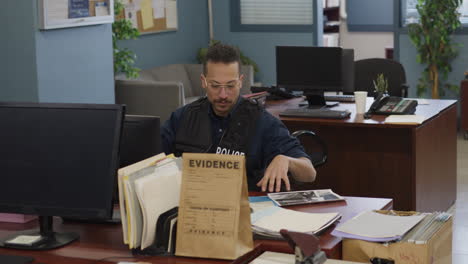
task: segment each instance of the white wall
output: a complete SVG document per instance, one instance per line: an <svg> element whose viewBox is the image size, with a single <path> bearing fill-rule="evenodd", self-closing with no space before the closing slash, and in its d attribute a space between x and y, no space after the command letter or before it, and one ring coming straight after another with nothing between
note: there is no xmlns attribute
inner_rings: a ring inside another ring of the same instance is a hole
<svg viewBox="0 0 468 264"><path fill-rule="evenodd" d="M385 47L393 47L393 32L348 32L346 20L342 20L340 27L340 45L344 48L351 48L355 50L354 52L355 60L358 60L368 58L385 58Z"/></svg>

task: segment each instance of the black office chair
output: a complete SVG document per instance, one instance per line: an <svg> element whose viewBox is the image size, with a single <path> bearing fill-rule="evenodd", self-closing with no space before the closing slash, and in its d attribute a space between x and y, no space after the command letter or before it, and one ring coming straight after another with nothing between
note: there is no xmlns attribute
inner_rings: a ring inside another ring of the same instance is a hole
<svg viewBox="0 0 468 264"><path fill-rule="evenodd" d="M306 153L310 156L312 164L316 169L322 165L326 163L328 156L328 149L326 143L317 135L313 132L308 130L298 130L291 134L299 140L304 148ZM291 190L299 190L314 189L314 183L301 182L294 180L292 177L290 178Z"/></svg>
<svg viewBox="0 0 468 264"><path fill-rule="evenodd" d="M375 96L375 91L373 82L377 77L377 75L383 73L388 82L388 92L390 96L407 97L408 95L408 87L406 83L406 75L403 66L398 62L394 60L379 58L373 58L369 59L366 59L355 61L355 74L354 87L356 91L367 91L369 96Z"/></svg>
<svg viewBox="0 0 468 264"><path fill-rule="evenodd" d="M305 150L306 154L308 154L315 169L326 163L328 155L328 149L326 143L317 135L313 132L308 130L299 130L290 134L298 139ZM313 189L313 183L295 181L293 177L289 177L291 188L292 191L296 190L300 190ZM256 173L260 174L260 177L263 177L264 171L257 171ZM284 184L281 185L281 191L286 191Z"/></svg>
<svg viewBox="0 0 468 264"><path fill-rule="evenodd" d="M291 134L292 136L296 137L300 141L306 152L310 157L313 165L316 168L326 163L328 155L328 151L326 143L317 135L313 132L308 130L298 130Z"/></svg>

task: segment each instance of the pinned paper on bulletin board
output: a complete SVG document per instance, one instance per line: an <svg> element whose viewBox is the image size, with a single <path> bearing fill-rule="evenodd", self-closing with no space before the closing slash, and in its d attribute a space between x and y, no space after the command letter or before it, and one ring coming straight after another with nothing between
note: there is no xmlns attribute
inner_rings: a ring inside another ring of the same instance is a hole
<svg viewBox="0 0 468 264"><path fill-rule="evenodd" d="M39 23L39 28L43 30L62 28L84 26L108 23L114 23L114 0L38 0L39 17L38 15Z"/></svg>
<svg viewBox="0 0 468 264"><path fill-rule="evenodd" d="M137 28L140 34L148 34L169 31L176 31L178 26L177 9L177 0L120 0L124 5L124 14L121 16L130 20L135 28Z"/></svg>

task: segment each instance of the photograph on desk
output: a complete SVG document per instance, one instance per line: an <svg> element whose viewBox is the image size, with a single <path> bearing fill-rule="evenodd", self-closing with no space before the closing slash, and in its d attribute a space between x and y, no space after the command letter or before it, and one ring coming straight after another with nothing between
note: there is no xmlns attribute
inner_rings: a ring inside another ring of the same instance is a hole
<svg viewBox="0 0 468 264"><path fill-rule="evenodd" d="M287 192L269 193L268 196L273 202L279 206L287 206L303 204L307 204L327 202L344 200L343 197L335 193L330 189L323 189L321 190L308 190Z"/></svg>

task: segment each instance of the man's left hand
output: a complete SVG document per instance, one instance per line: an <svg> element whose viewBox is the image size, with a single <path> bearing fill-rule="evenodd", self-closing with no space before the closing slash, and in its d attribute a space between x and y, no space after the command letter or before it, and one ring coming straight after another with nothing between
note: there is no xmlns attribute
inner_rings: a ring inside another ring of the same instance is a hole
<svg viewBox="0 0 468 264"><path fill-rule="evenodd" d="M268 189L269 193L274 191L279 192L281 189L281 181L284 181L287 192L290 190L290 184L288 176L289 162L289 157L282 155L277 155L270 163L267 168L265 172L264 177L256 184L260 187L264 193Z"/></svg>

